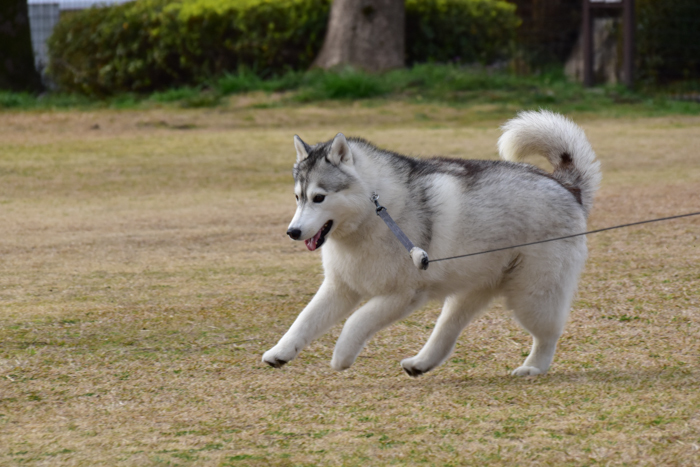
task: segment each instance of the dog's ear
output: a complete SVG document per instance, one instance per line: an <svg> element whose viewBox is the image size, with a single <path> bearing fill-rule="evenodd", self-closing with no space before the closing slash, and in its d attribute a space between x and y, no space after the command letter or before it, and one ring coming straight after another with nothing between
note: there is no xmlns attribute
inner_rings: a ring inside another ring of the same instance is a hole
<svg viewBox="0 0 700 467"><path fill-rule="evenodd" d="M328 160L335 165L340 165L341 163L351 165L353 164L353 157L347 140L342 133L338 133L332 143L330 151L328 155Z"/></svg>
<svg viewBox="0 0 700 467"><path fill-rule="evenodd" d="M308 145L299 138L297 134L294 137L294 143L297 154L297 163L298 163L307 158L311 149Z"/></svg>

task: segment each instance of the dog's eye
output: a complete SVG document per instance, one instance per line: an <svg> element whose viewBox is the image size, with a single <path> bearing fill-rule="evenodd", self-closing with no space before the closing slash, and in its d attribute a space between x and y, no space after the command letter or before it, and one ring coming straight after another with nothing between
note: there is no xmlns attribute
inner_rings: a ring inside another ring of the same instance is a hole
<svg viewBox="0 0 700 467"><path fill-rule="evenodd" d="M325 197L324 195L315 195L313 199L313 202L316 203L320 203L324 201Z"/></svg>
<svg viewBox="0 0 700 467"><path fill-rule="evenodd" d="M299 196L295 194L296 201L300 200L299 199Z"/></svg>

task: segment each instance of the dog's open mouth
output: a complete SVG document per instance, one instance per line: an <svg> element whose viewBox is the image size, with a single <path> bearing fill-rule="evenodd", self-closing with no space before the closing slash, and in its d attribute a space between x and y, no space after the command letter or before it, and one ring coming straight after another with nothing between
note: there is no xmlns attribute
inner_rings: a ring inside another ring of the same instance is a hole
<svg viewBox="0 0 700 467"><path fill-rule="evenodd" d="M330 231L333 224L333 220L329 220L312 238L305 240L305 243L309 251L313 251L322 246L325 241L325 237Z"/></svg>

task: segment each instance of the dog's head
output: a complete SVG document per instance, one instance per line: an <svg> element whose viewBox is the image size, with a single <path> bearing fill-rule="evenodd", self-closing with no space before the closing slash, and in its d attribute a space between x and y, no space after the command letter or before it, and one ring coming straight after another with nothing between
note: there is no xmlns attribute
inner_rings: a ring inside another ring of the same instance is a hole
<svg viewBox="0 0 700 467"><path fill-rule="evenodd" d="M302 141L298 136L293 137L297 155L297 159L293 169L295 183L294 192L298 207L286 233L294 240L303 240L309 250L313 251L322 246L329 235L341 228L347 219L353 216L356 208L351 205L356 202L353 192L359 190L354 156L349 143L343 134L339 133L333 140L311 146Z"/></svg>

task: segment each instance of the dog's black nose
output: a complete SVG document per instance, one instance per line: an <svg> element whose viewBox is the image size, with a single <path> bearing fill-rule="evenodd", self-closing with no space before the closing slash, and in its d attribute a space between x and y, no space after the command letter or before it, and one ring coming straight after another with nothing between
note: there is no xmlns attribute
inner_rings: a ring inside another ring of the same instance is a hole
<svg viewBox="0 0 700 467"><path fill-rule="evenodd" d="M294 240L298 240L300 238L301 234L301 230L297 229L292 229L290 228L287 232L287 234L290 238Z"/></svg>

